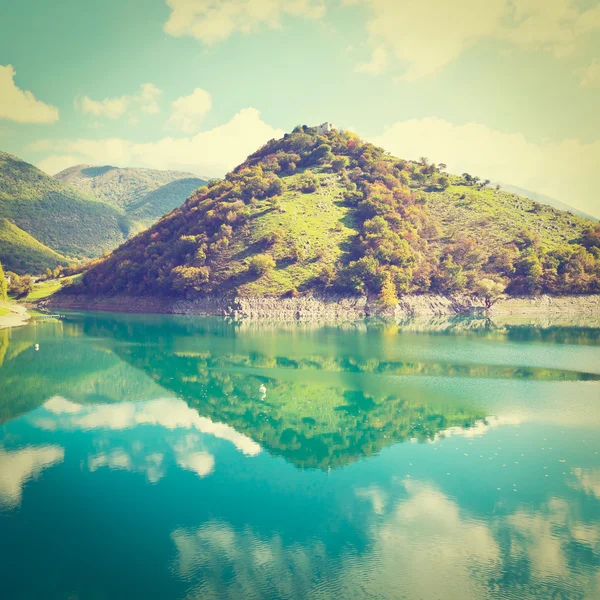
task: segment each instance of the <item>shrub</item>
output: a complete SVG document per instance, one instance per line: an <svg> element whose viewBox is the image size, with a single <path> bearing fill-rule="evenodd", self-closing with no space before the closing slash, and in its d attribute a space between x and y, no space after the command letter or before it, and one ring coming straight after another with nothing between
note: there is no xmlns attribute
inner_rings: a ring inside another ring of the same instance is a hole
<svg viewBox="0 0 600 600"><path fill-rule="evenodd" d="M251 258L249 265L249 271L257 276L261 276L273 270L276 264L274 260L270 255L266 254L257 254Z"/></svg>
<svg viewBox="0 0 600 600"><path fill-rule="evenodd" d="M263 238L263 241L266 247L271 247L281 242L284 238L285 233L282 228L277 228L272 231L267 233Z"/></svg>
<svg viewBox="0 0 600 600"><path fill-rule="evenodd" d="M346 168L349 164L349 160L347 157L341 156L340 157L336 157L332 160L331 164L332 168L335 172L339 172Z"/></svg>
<svg viewBox="0 0 600 600"><path fill-rule="evenodd" d="M318 276L318 279L323 285L328 286L332 284L335 278L336 273L334 268L330 265L325 265L321 270Z"/></svg>
<svg viewBox="0 0 600 600"><path fill-rule="evenodd" d="M269 197L280 195L284 192L286 187L284 182L281 178L273 179L266 191L266 195Z"/></svg>
<svg viewBox="0 0 600 600"><path fill-rule="evenodd" d="M192 267L178 266L173 269L171 273L172 288L177 291L184 291L188 290L201 291L209 281L210 271L209 267Z"/></svg>
<svg viewBox="0 0 600 600"><path fill-rule="evenodd" d="M293 243L290 248L290 258L295 262L303 262L306 258L306 252L305 248L300 245L296 243Z"/></svg>
<svg viewBox="0 0 600 600"><path fill-rule="evenodd" d="M297 288L293 287L284 294L283 296L287 298L294 298L298 296L299 294Z"/></svg>
<svg viewBox="0 0 600 600"><path fill-rule="evenodd" d="M318 183L317 179L310 173L306 173L301 179L299 183L300 190L304 193L311 193L316 191Z"/></svg>

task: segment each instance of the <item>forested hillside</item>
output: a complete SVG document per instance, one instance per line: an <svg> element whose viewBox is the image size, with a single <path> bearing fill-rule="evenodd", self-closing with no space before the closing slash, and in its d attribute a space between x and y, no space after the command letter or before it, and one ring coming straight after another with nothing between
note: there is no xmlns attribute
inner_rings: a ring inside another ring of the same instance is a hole
<svg viewBox="0 0 600 600"><path fill-rule="evenodd" d="M319 136L315 128L297 127L294 132L261 148L221 181L213 182L194 193L183 205L100 261L83 278L77 291L98 294L193 296L234 293L251 296L275 296L330 291L347 295L370 294L379 296L382 303L394 304L398 295L410 293L475 293L490 299L503 292L515 295L545 292L553 294L595 293L600 291L600 229L596 223L491 187L488 182L466 173L461 176L447 174L443 164L432 164L424 157L419 163L395 158L348 132L334 131Z"/></svg>
<svg viewBox="0 0 600 600"><path fill-rule="evenodd" d="M68 261L64 256L45 246L26 232L20 229L13 223L4 218L0 218L0 257L7 270L18 274L33 273L38 273L49 269L53 270L60 265L66 265Z"/></svg>
<svg viewBox="0 0 600 600"><path fill-rule="evenodd" d="M138 229L146 227L168 212L181 205L194 190L206 184L206 180L200 179L189 173L140 168L121 168L110 166L77 165L60 172L54 176L56 179L123 211L135 222Z"/></svg>
<svg viewBox="0 0 600 600"><path fill-rule="evenodd" d="M0 152L0 216L7 219L35 238L42 244L63 255L73 258L93 257L113 248L126 239L130 229L130 220L125 214L110 206L61 183L33 166L8 154ZM6 256L0 256L0 260L6 261Z"/></svg>

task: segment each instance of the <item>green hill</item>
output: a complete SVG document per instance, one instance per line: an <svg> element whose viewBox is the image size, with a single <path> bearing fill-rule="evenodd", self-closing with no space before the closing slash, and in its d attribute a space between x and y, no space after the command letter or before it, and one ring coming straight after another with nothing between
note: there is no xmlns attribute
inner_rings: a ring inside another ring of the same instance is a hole
<svg viewBox="0 0 600 600"><path fill-rule="evenodd" d="M46 246L63 255L76 258L93 257L115 247L126 239L130 230L130 219L123 212L65 185L44 173L35 167L8 154L0 152L0 216L9 220ZM0 257L3 262L7 262L6 257Z"/></svg>
<svg viewBox="0 0 600 600"><path fill-rule="evenodd" d="M183 205L134 238L89 270L76 291L97 294L159 295L185 297L234 294L250 296L276 296L329 291L348 295L377 294L383 303L393 304L399 294L432 292L446 294L473 292L490 298L506 290L508 294L553 293L595 293L600 291L600 231L596 223L513 194L490 188L469 173L457 176L444 173L445 166L397 159L348 132L333 131L318 136L315 128L299 127L290 134L266 144L222 180L197 190Z"/></svg>
<svg viewBox="0 0 600 600"><path fill-rule="evenodd" d="M53 250L42 244L26 232L22 230L5 218L0 218L0 260L6 269L20 274L41 272L48 268L53 269L60 265L66 265L68 262L66 258Z"/></svg>
<svg viewBox="0 0 600 600"><path fill-rule="evenodd" d="M184 202L194 190L206 184L206 180L200 179L189 173L139 168L120 168L109 166L76 165L53 176L58 180L73 187L81 192L94 197L125 212L143 228L148 226Z"/></svg>

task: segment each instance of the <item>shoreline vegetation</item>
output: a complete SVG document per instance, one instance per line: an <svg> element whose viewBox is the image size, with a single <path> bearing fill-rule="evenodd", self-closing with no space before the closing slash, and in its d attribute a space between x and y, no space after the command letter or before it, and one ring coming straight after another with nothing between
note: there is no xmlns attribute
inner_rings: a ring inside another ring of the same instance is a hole
<svg viewBox="0 0 600 600"><path fill-rule="evenodd" d="M600 317L600 295L560 296L545 295L501 298L487 309L484 299L463 295L449 296L430 294L402 296L394 307L382 305L375 297L305 296L293 298L251 297L216 298L212 297L189 300L170 298L119 296L119 297L58 294L41 300L35 304L42 309L68 309L128 313L221 316L239 320L245 319L254 320L260 319L280 321L355 321L371 317L392 321L399 321L410 317L431 316L535 317Z"/></svg>

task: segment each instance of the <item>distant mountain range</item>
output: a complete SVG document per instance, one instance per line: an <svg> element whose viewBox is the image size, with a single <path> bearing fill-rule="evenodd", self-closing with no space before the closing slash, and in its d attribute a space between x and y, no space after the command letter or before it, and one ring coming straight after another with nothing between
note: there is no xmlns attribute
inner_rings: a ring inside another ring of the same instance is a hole
<svg viewBox="0 0 600 600"><path fill-rule="evenodd" d="M0 152L0 260L7 270L19 273L40 273L46 269L97 256L113 249L132 235L146 228L163 215L179 205L197 188L206 182L187 173L143 169L123 169L107 166L101 167L77 166L51 177L35 167L9 154Z"/></svg>
<svg viewBox="0 0 600 600"><path fill-rule="evenodd" d="M58 180L82 192L123 211L143 229L168 212L181 205L186 198L196 189L207 183L207 179L201 179L190 173L139 168L120 168L107 165L103 166L75 165L53 176Z"/></svg>
<svg viewBox="0 0 600 600"><path fill-rule="evenodd" d="M500 182L494 182L494 185L500 185L501 189L536 201L553 207L563 211L571 212L572 214L597 221L600 219L575 208L552 197L525 189Z"/></svg>

